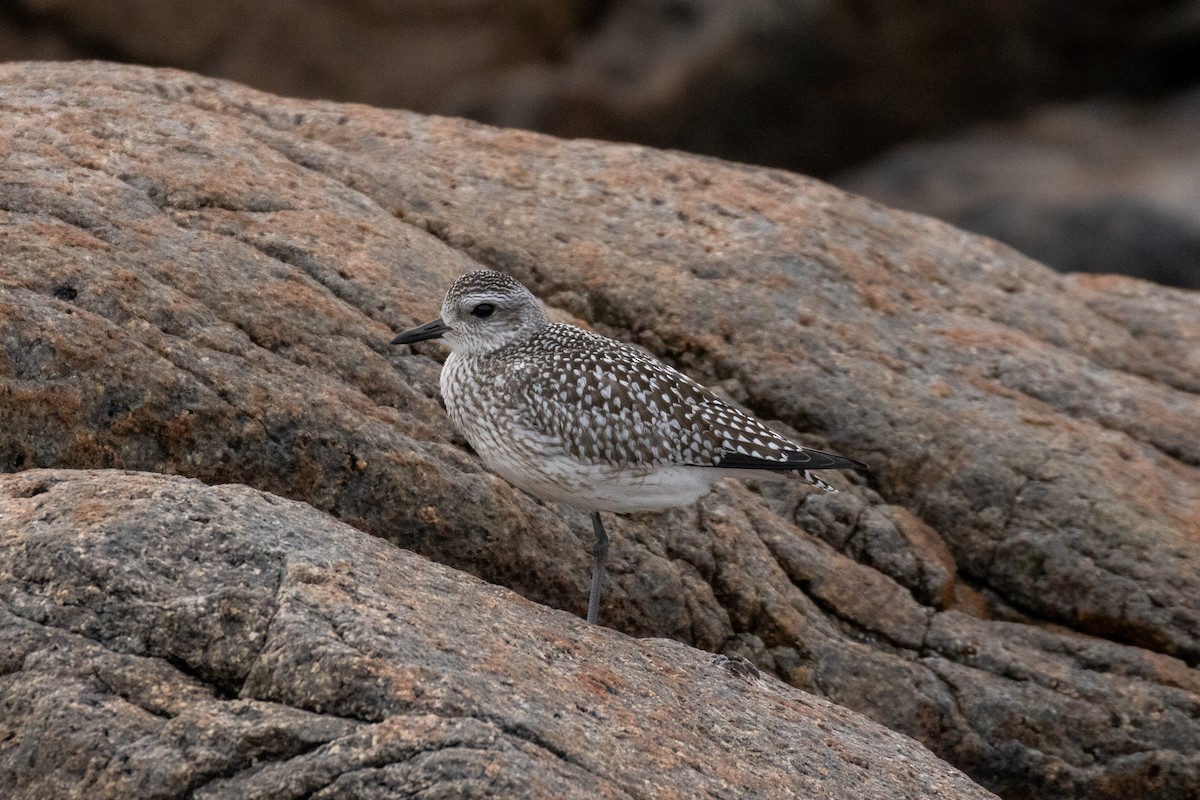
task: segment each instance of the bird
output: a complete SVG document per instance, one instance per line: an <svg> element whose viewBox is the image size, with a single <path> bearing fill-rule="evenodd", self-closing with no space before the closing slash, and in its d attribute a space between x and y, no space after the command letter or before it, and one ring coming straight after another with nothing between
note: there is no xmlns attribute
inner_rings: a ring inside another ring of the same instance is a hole
<svg viewBox="0 0 1200 800"><path fill-rule="evenodd" d="M540 301L515 278L495 270L476 270L458 277L447 291L437 319L399 333L390 343L397 346L441 338L451 350L440 371L440 390L450 419L490 471L537 497L590 513L594 534L587 622L597 624L609 540L599 513L631 513L691 505L719 478L794 473L825 492L837 491L813 471L832 469L867 470L862 462L797 444L725 401L699 383L637 347L567 324L551 324Z"/></svg>

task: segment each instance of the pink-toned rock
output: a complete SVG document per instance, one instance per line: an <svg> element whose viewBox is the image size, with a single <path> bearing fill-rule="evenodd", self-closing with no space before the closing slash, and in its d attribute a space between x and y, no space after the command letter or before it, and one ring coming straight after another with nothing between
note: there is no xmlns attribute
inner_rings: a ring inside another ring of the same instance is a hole
<svg viewBox="0 0 1200 800"><path fill-rule="evenodd" d="M392 331L431 317L453 276L481 264L512 272L558 310L642 345L811 442L869 462L869 484L839 478L842 494L816 496L797 484L723 484L694 508L612 520L612 569L601 619L628 634L662 636L748 658L762 669L913 736L990 788L1012 797L1190 797L1200 792L1199 662L1200 635L1200 297L1130 280L1060 276L1006 248L933 221L877 206L799 176L643 148L574 142L419 115L280 98L178 72L96 64L0 66L0 446L2 469L122 467L252 486L306 502L364 530L553 606L583 611L591 531L585 515L540 504L482 470L435 400L440 345L390 349ZM236 674L248 652L221 648L214 680ZM216 628L186 634L203 653Z"/></svg>

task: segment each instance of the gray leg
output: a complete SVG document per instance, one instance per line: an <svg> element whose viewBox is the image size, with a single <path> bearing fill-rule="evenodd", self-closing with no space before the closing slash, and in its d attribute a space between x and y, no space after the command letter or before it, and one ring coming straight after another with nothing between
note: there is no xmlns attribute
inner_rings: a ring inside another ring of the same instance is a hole
<svg viewBox="0 0 1200 800"><path fill-rule="evenodd" d="M593 550L593 570L587 617L588 623L597 624L600 598L603 579L605 572L605 563L608 551L608 538L602 523L599 512L593 512L591 516L595 535Z"/></svg>

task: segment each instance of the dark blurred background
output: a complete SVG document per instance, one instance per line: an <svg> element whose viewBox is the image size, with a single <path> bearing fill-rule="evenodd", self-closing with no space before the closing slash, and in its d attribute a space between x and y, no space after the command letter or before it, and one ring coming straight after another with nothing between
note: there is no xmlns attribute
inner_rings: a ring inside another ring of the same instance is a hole
<svg viewBox="0 0 1200 800"><path fill-rule="evenodd" d="M1175 285L1200 288L1200 0L430 0L0 0L0 60L97 58L179 68L231 79L284 95L347 100L453 115L556 134L638 142L810 173L890 205L936 215L967 229L997 237L1059 269L1132 274Z"/></svg>

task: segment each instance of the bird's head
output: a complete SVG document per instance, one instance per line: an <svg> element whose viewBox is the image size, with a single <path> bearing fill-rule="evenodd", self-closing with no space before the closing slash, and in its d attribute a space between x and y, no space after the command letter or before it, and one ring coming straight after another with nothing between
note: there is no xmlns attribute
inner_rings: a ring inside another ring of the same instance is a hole
<svg viewBox="0 0 1200 800"><path fill-rule="evenodd" d="M531 336L547 324L545 311L535 296L509 275L489 270L481 270L465 274L457 279L447 292L439 318L402 333L392 340L392 344L409 344L428 339L443 338L454 351L463 355L476 355L492 352L508 344Z"/></svg>

